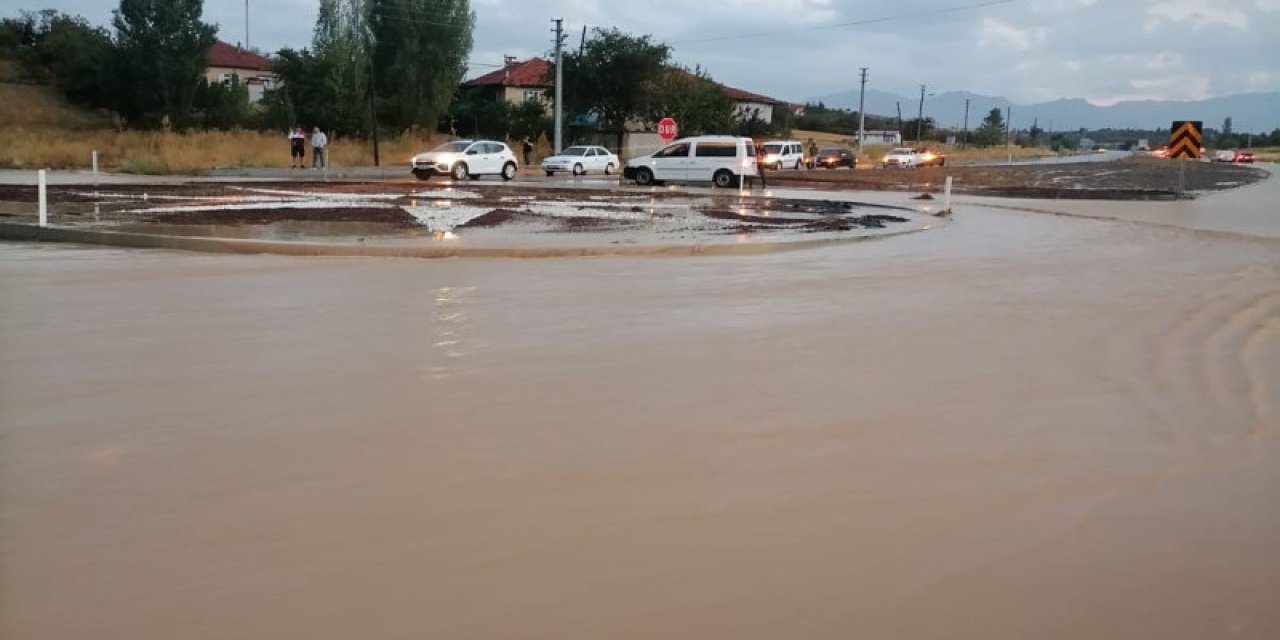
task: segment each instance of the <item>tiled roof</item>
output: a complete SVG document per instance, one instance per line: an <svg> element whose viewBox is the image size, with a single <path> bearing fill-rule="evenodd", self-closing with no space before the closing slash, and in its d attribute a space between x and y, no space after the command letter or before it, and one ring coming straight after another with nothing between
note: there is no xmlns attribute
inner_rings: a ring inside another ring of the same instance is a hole
<svg viewBox="0 0 1280 640"><path fill-rule="evenodd" d="M468 81L463 84L468 87L491 86L528 87L544 88L552 86L549 77L551 66L549 62L540 58L532 58L488 73Z"/></svg>
<svg viewBox="0 0 1280 640"><path fill-rule="evenodd" d="M774 105L780 105L784 102L762 95L724 85L723 89L724 93L732 99L739 102L751 102Z"/></svg>
<svg viewBox="0 0 1280 640"><path fill-rule="evenodd" d="M206 53L206 64L210 67L219 67L263 71L273 71L273 64L270 59L256 53L238 48L218 40Z"/></svg>

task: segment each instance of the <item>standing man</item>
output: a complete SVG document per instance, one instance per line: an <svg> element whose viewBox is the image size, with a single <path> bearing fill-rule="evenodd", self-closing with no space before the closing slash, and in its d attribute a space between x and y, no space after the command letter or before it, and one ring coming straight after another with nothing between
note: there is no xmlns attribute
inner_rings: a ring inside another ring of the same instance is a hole
<svg viewBox="0 0 1280 640"><path fill-rule="evenodd" d="M304 129L300 126L295 126L290 132L288 138L290 143L291 157L292 161L291 168L296 169L304 168L306 135Z"/></svg>
<svg viewBox="0 0 1280 640"><path fill-rule="evenodd" d="M521 144L523 153L524 165L531 165L531 156L534 146L529 136L525 136L523 139Z"/></svg>
<svg viewBox="0 0 1280 640"><path fill-rule="evenodd" d="M311 141L313 149L313 163L312 168L323 168L327 167L327 157L326 152L328 141L326 134L322 131L320 127L316 126L313 130Z"/></svg>

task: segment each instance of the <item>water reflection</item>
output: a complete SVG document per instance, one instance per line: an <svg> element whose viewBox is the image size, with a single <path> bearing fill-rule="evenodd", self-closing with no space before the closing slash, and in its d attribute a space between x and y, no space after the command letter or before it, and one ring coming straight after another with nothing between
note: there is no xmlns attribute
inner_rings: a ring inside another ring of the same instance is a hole
<svg viewBox="0 0 1280 640"><path fill-rule="evenodd" d="M468 347L472 342L470 316L468 309L472 295L477 291L475 287L442 287L435 290L431 316L432 364L427 368L430 381L438 381L452 378L460 375L458 361L469 354Z"/></svg>

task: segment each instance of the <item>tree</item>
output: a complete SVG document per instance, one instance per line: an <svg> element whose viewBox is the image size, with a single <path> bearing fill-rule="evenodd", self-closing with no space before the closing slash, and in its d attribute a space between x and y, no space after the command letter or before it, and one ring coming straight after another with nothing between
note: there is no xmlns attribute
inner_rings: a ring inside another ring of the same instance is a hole
<svg viewBox="0 0 1280 640"><path fill-rule="evenodd" d="M466 70L466 63L472 48L475 17L468 0L366 0L369 4L369 29L372 40L370 60L376 89L380 125L400 130L412 127L434 129L440 117L447 109L454 92Z"/></svg>
<svg viewBox="0 0 1280 640"><path fill-rule="evenodd" d="M998 108L992 108L984 119L982 124L976 131L974 135L974 143L983 146L990 146L999 144L1002 139L1004 134L1005 124L1002 110Z"/></svg>
<svg viewBox="0 0 1280 640"><path fill-rule="evenodd" d="M115 44L114 71L119 83L116 93L119 113L131 124L156 125L166 121L180 127L187 123L204 68L204 56L215 41L216 27L202 22L203 0L121 0L119 8L114 11Z"/></svg>
<svg viewBox="0 0 1280 640"><path fill-rule="evenodd" d="M585 117L595 113L606 128L617 136L617 148L622 148L628 124L651 115L655 98L652 89L662 81L671 51L667 45L653 42L650 36L635 37L614 29L597 29L583 45L581 53L573 53L563 56L566 111L569 116Z"/></svg>
<svg viewBox="0 0 1280 640"><path fill-rule="evenodd" d="M108 35L104 30L92 27L81 17L45 10L38 13L24 12L20 20L5 20L3 30L5 43L0 48L7 49L7 54L20 62L27 78L32 81L53 83L71 102L94 107L108 106L111 101L112 92L110 86L107 62L112 54L112 44Z"/></svg>
<svg viewBox="0 0 1280 640"><path fill-rule="evenodd" d="M312 55L304 52L305 72L317 74L306 80L315 96L328 101L324 109L318 109L308 124L317 125L331 132L355 134L370 131L368 100L372 44L368 21L368 0L321 0L313 38ZM287 85L299 78L281 75ZM294 102L301 107L302 102Z"/></svg>
<svg viewBox="0 0 1280 640"><path fill-rule="evenodd" d="M678 121L682 134L697 135L728 132L735 123L735 104L725 93L722 86L712 80L698 67L692 71L676 66L672 66L665 69L651 90L652 99L648 107L647 120L655 122L664 117L672 117Z"/></svg>

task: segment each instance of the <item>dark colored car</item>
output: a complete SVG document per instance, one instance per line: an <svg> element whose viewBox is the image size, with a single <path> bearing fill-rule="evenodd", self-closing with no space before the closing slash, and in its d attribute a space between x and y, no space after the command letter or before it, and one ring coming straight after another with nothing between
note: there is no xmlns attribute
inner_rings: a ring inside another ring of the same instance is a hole
<svg viewBox="0 0 1280 640"><path fill-rule="evenodd" d="M857 163L856 158L850 150L839 148L826 148L819 151L812 161L815 168L833 169L842 167L855 168Z"/></svg>

